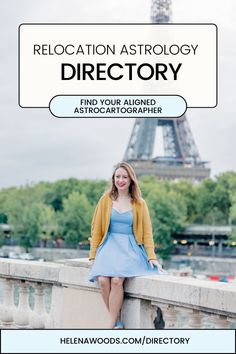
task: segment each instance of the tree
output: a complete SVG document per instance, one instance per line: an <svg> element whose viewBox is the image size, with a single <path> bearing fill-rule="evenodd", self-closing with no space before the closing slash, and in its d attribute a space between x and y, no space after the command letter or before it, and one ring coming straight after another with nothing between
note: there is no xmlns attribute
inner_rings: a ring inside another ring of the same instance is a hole
<svg viewBox="0 0 236 354"><path fill-rule="evenodd" d="M0 224L6 224L8 222L6 210L7 191L8 190L4 190L0 191Z"/></svg>
<svg viewBox="0 0 236 354"><path fill-rule="evenodd" d="M53 207L55 211L61 211L63 208L63 200L68 197L68 196L71 192L77 188L78 184L78 180L74 178L70 178L67 180L59 180L47 186L47 187L44 194L44 203Z"/></svg>
<svg viewBox="0 0 236 354"><path fill-rule="evenodd" d="M217 176L215 180L209 179L204 180L198 188L197 199L198 220L202 223L211 223L211 220L214 219L216 224L228 224L229 220L230 215L229 215L232 202L232 196L236 188L236 173L232 172L227 172Z"/></svg>
<svg viewBox="0 0 236 354"><path fill-rule="evenodd" d="M230 224L236 225L236 191L235 193L231 195L231 205L229 213L229 216Z"/></svg>
<svg viewBox="0 0 236 354"><path fill-rule="evenodd" d="M24 206L19 213L16 218L11 214L9 218L11 223L14 227L14 236L19 242L20 246L24 247L27 253L29 249L37 245L40 235L40 204L35 204L30 206Z"/></svg>
<svg viewBox="0 0 236 354"><path fill-rule="evenodd" d="M53 208L50 206L41 203L40 208L40 216L39 220L40 234L40 238L43 242L45 248L47 245L48 241L50 241L53 235L57 234L58 227L57 222L56 214Z"/></svg>
<svg viewBox="0 0 236 354"><path fill-rule="evenodd" d="M59 226L60 226L59 230L61 234L64 238L67 243L76 246L80 240L87 240L90 234L90 224L92 216L92 208L88 201L86 196L82 195L77 192L72 192L63 202L63 209L59 216Z"/></svg>
<svg viewBox="0 0 236 354"><path fill-rule="evenodd" d="M173 243L172 236L174 233L178 233L183 230L186 225L187 209L183 199L176 193L172 191L167 192L166 190L162 190L157 188L153 188L153 189L148 195L146 199L149 206L152 221L154 241L156 246L157 252L160 255L164 258L168 258L171 252L173 247Z"/></svg>
<svg viewBox="0 0 236 354"><path fill-rule="evenodd" d="M80 180L78 183L77 187L73 190L80 194L84 194L88 200L88 201L90 204L95 206L98 200L107 188L108 186L108 182L103 180L94 181L90 180Z"/></svg>
<svg viewBox="0 0 236 354"><path fill-rule="evenodd" d="M210 178L205 180L198 186L197 191L196 205L197 209L198 219L202 224L204 221L204 219L209 212L213 209L214 205L214 197L213 197L216 185L216 181L212 181Z"/></svg>
<svg viewBox="0 0 236 354"><path fill-rule="evenodd" d="M172 184L172 190L178 194L183 199L187 209L187 220L189 224L193 223L196 218L197 214L196 197L197 199L197 191L196 184L195 186L192 182L185 180L181 180L177 182Z"/></svg>

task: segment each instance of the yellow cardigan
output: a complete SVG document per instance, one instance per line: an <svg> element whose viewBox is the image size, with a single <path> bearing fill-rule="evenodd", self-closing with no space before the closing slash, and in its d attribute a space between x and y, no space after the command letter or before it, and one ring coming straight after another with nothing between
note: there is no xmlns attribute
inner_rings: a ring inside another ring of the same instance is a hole
<svg viewBox="0 0 236 354"><path fill-rule="evenodd" d="M107 191L100 199L95 209L92 221L91 228L91 235L90 246L89 259L94 259L96 254L97 249L104 241L108 231L110 221L110 217L112 206L112 201ZM146 202L142 198L138 201L132 203L133 209L133 232L135 236L136 240L139 245L143 244L147 253L149 259L157 259L154 250L154 245L152 231L152 227L148 209Z"/></svg>

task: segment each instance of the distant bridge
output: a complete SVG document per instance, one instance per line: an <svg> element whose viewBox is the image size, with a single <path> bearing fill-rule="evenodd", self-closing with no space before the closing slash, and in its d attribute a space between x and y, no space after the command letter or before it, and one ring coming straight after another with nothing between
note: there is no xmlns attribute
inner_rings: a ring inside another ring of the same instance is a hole
<svg viewBox="0 0 236 354"><path fill-rule="evenodd" d="M175 248L174 253L177 254L200 255L211 256L220 256L218 257L227 256L236 256L236 241L229 241L229 237L233 230L233 226L229 225L222 225L218 226L214 225L191 225L182 232L178 234L173 235L173 241Z"/></svg>

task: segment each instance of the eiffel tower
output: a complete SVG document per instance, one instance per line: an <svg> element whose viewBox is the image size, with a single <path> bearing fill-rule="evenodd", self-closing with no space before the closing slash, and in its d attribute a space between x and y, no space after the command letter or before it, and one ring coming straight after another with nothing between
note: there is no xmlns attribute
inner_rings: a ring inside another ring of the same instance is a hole
<svg viewBox="0 0 236 354"><path fill-rule="evenodd" d="M153 175L163 179L189 179L195 181L200 181L210 176L210 170L207 166L207 162L201 160L200 156L185 115L178 118L136 118L130 138L123 160L129 162L135 169L138 178L144 175ZM167 23L171 22L171 0L152 0L151 13L151 21L155 23ZM164 156L159 156L153 157L154 146L157 126L162 127L163 140Z"/></svg>

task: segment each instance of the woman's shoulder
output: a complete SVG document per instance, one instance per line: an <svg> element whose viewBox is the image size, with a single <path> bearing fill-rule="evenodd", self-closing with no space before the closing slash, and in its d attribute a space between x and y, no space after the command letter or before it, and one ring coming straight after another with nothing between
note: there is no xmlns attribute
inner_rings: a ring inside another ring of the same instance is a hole
<svg viewBox="0 0 236 354"><path fill-rule="evenodd" d="M137 204L136 205L142 206L146 205L146 203L145 199L144 199L141 197L133 203Z"/></svg>
<svg viewBox="0 0 236 354"><path fill-rule="evenodd" d="M111 200L109 193L110 192L105 191L107 192L104 192L102 196L100 197L99 202L103 203L109 200Z"/></svg>

